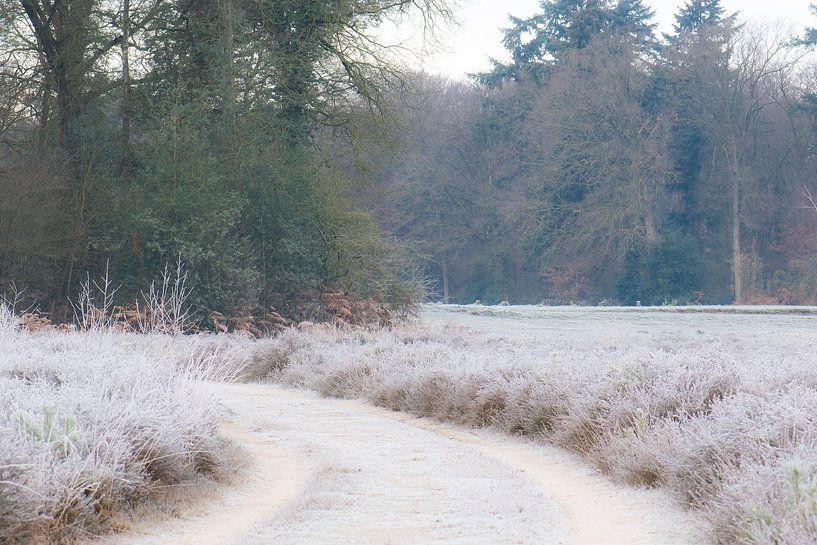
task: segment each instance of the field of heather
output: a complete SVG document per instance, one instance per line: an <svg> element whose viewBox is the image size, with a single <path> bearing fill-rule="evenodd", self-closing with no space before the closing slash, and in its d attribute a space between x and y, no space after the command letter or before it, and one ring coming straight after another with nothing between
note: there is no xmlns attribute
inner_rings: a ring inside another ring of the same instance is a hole
<svg viewBox="0 0 817 545"><path fill-rule="evenodd" d="M492 426L513 435L524 435L574 451L615 479L639 487L661 487L710 523L717 543L797 545L817 542L817 317L808 309L686 309L606 309L526 307L426 307L417 325L390 332L293 331L261 344L252 365L255 375L290 385L310 388L332 397L364 398L377 405L471 426Z"/></svg>
<svg viewBox="0 0 817 545"><path fill-rule="evenodd" d="M416 322L390 330L372 331L316 326L258 341L230 336L181 336L125 334L107 330L68 333L23 331L6 308L0 318L0 544L46 539L61 543L108 530L119 515L166 487L191 484L232 468L219 427L226 415L219 400L197 385L204 382L265 381L317 391L327 397L364 399L375 405L470 427L490 427L509 436L522 436L572 451L621 484L664 490L707 526L717 544L800 545L817 542L817 316L809 309L660 308L651 309L442 306L425 306Z"/></svg>

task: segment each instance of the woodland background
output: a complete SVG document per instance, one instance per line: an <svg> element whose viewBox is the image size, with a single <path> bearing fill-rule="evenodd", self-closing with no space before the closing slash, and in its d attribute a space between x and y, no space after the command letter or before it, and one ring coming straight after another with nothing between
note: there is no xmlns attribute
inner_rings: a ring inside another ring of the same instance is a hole
<svg viewBox="0 0 817 545"><path fill-rule="evenodd" d="M397 305L417 301L424 292L444 302L581 303L817 303L817 176L817 66L811 54L817 31L796 36L782 27L747 25L713 0L688 0L680 9L671 35L657 35L650 10L641 0L545 0L534 17L510 20L504 42L513 59L467 81L452 81L401 67L372 31L385 18L414 12L430 29L452 17L444 0L0 0L0 284L21 287L46 310L59 314L86 275L97 276L108 267L123 300L132 300L171 262L182 256L195 289L190 300L200 317L211 310L276 308L292 317L310 317L320 305L320 294L331 288Z"/></svg>

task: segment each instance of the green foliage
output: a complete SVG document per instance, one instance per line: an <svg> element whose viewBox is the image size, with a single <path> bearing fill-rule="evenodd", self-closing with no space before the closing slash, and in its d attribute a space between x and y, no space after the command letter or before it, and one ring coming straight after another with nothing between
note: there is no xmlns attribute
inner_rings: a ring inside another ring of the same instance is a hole
<svg viewBox="0 0 817 545"><path fill-rule="evenodd" d="M86 270L94 277L109 260L123 300L135 299L167 264L182 255L194 290L190 300L200 320L210 311L272 306L296 316L315 311L321 290L333 288L402 305L418 296L419 277L433 276L440 292L453 301L595 301L612 298L656 304L675 301L739 299L740 288L798 302L816 297L803 212L803 182L814 172L817 92L799 73L779 40L747 31L714 0L687 0L676 17L676 34L657 47L651 8L644 0L543 0L532 18L513 18L503 41L513 60L477 77L487 86L455 84L417 75L415 82L386 61L385 49L366 33L391 16L417 8L427 20L450 15L444 0L258 0L141 1L127 10L94 0L49 5L42 0L0 6L0 53L9 66L0 68L0 281L30 286L42 303L58 307Z"/></svg>
<svg viewBox="0 0 817 545"><path fill-rule="evenodd" d="M239 233L239 223L246 199L226 176L218 155L213 151L206 107L190 102L160 104L143 128L142 137L134 147L134 170L128 183L121 189L110 192L111 208L99 225L98 238L91 241L101 255L112 254L113 277L126 286L121 295L131 300L152 281L164 265L181 255L189 270L190 282L195 288L190 301L197 310L235 306L253 299L254 269L249 265L247 242Z"/></svg>
<svg viewBox="0 0 817 545"><path fill-rule="evenodd" d="M47 406L43 408L42 418L40 422L23 413L17 415L18 425L35 441L51 444L56 451L67 455L69 451L77 447L81 440L77 427L77 422L73 417L67 416L57 419L53 408Z"/></svg>
<svg viewBox="0 0 817 545"><path fill-rule="evenodd" d="M724 9L721 5L720 0L687 0L675 16L676 21L674 25L676 33L691 32L697 31L702 27L716 24L722 20Z"/></svg>
<svg viewBox="0 0 817 545"><path fill-rule="evenodd" d="M623 305L634 305L636 301L649 305L701 303L700 296L703 286L703 267L698 246L694 239L668 235L652 247L643 252L633 251L627 256L623 272L616 285L616 296Z"/></svg>
<svg viewBox="0 0 817 545"><path fill-rule="evenodd" d="M813 27L806 27L804 34L800 37L794 40L795 44L807 46L812 46L817 45L817 28ZM809 8L813 15L817 15L817 4L809 3Z"/></svg>
<svg viewBox="0 0 817 545"><path fill-rule="evenodd" d="M12 64L16 82L27 76L30 92L10 97L22 120L16 127L29 129L36 138L13 142L39 159L60 159L53 169L57 189L46 196L62 205L50 245L0 244L0 279L27 285L34 280L30 270L48 262L54 273L33 288L54 304L76 290L76 279L87 270L94 276L108 260L123 303L137 298L168 262L184 259L193 291L189 299L199 320L210 310L256 309L270 305L295 312L327 287L341 287L353 293L383 299L410 299L417 295L399 270L406 265L395 246L382 237L370 217L348 199L348 188L338 176L317 162L312 136L321 123L339 128L348 123L350 108L363 103L376 112L382 104L383 93L400 72L386 61L383 48L366 33L390 15L420 9L428 22L450 14L442 0L347 0L337 1L263 0L255 4L233 0L178 2L144 2L118 8L93 0L46 5L39 0L25 0L0 7L0 54ZM0 218L0 240L21 237L20 229ZM0 197L16 195L4 179L0 184ZM139 47L139 62L128 62L125 53ZM0 69L0 93L5 92L5 68ZM28 185L37 186L35 173L21 173L33 180ZM7 130L0 112L0 137Z"/></svg>
<svg viewBox="0 0 817 545"><path fill-rule="evenodd" d="M399 288L399 263L392 257L396 251L382 238L370 218L350 203L343 183L318 168L311 153L304 147L270 143L268 134L277 127L275 117L258 113L237 118L227 127L212 116L208 98L180 92L154 106L154 114L138 127L141 137L133 147L133 167L127 185L109 193L110 209L100 220L92 245L99 255L111 255L112 277L125 285L119 296L132 301L165 264L182 255L193 290L189 301L200 320L212 309L275 307L294 314L305 301L317 301L320 290L327 285L341 287L353 293L385 299Z"/></svg>
<svg viewBox="0 0 817 545"><path fill-rule="evenodd" d="M641 0L542 0L540 12L526 19L511 17L512 26L505 30L503 45L511 54L513 62L507 65L494 61L494 71L478 76L483 83L495 85L508 80L541 80L547 72L547 67L562 58L566 52L585 48L598 36L617 36L640 47L650 47L653 43L653 32L656 24L650 22L655 13Z"/></svg>

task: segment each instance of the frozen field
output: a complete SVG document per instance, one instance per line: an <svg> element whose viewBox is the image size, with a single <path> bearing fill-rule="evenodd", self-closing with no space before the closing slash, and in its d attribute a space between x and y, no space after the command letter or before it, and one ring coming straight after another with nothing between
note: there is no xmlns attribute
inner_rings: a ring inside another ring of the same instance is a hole
<svg viewBox="0 0 817 545"><path fill-rule="evenodd" d="M448 306L426 306L417 324L400 330L374 333L321 330L288 333L261 346L254 364L260 375L282 383L314 389L329 397L362 398L380 406L475 427L489 426L513 435L523 435L576 452L616 480L636 486L665 489L709 523L720 545L748 544L802 545L817 543L817 316L808 308L676 308L644 309Z"/></svg>
<svg viewBox="0 0 817 545"><path fill-rule="evenodd" d="M335 343L351 346L368 338L391 341L395 333L342 332L321 326L310 332L289 331L281 338L257 342L237 337L137 335L102 330L79 333L31 333L18 329L8 313L0 324L0 451L0 544L46 543L216 545L278 542L303 545L372 544L543 544L598 545L600 536L611 545L701 545L703 533L665 494L641 492L611 483L560 450L518 441L499 434L475 433L350 401L331 400L270 385L224 384L236 376L276 378L284 382L288 371L309 371L293 361L347 364L348 351L334 356ZM152 509L131 511L145 503L182 517L158 517ZM115 528L130 528L127 532L98 540L92 537ZM238 354L259 353L248 368L243 368ZM216 474L232 483L218 486L205 478ZM406 328L423 337L427 329Z"/></svg>
<svg viewBox="0 0 817 545"><path fill-rule="evenodd" d="M551 339L590 338L605 340L642 340L656 337L671 338L719 337L743 338L762 337L770 339L782 336L793 341L802 340L807 341L817 338L817 307L782 307L778 306L730 307L704 306L682 307L579 307L443 305L426 305L421 314L421 321L432 327L454 327L459 326L486 333L518 338L528 336L545 340Z"/></svg>
<svg viewBox="0 0 817 545"><path fill-rule="evenodd" d="M564 537L564 543L599 543L592 533L608 531L597 515L579 515L592 498L624 498L625 504L597 509L596 513L639 512L647 527L620 542L670 544L688 527L677 511L683 505L718 545L817 545L817 318L810 309L732 308L649 309L443 306L426 306L417 322L389 331L339 330L324 325L256 342L239 337L134 335L106 331L32 334L19 330L8 313L0 322L0 543L51 536L68 540L108 529L118 521L117 513L163 489L188 486L205 476L233 468L219 428L226 420L263 438L247 450L278 464L248 478L262 494L298 472L282 451L299 452L295 459L315 465L306 485L278 495L284 512L269 513L271 502L245 489L241 493L252 509L235 509L229 523L218 509L203 528L245 530L247 512L266 517L253 539L312 544L354 542L354 527L366 528L377 544L383 505L393 515L389 524L407 524L406 538L393 543L497 543L492 530L520 544ZM562 496L575 504L569 530L558 513L559 485L545 475L538 485L530 481L536 469L553 465L526 457L509 435L567 450L634 492L604 492L604 482L588 481L583 491L564 489ZM425 435L412 420L385 421L390 413L368 413L363 405L345 405L268 386L221 386L217 396L201 391L200 382L233 378L311 389L328 398L356 398L384 408L447 422L457 427L422 424L422 429L460 444ZM425 491L407 486L427 482L433 506L450 514L445 532L435 532L436 518L423 510ZM650 510L636 489L656 488L677 506ZM526 475L491 468L492 461L468 452L475 449L495 460L509 453ZM533 498L542 482L549 498L505 513L508 497ZM480 522L501 511L504 523L488 531ZM460 427L491 428L490 435L464 435ZM186 531L202 535L195 519L186 519ZM458 499L484 496L494 502L460 503ZM444 465L459 457L468 461L452 469ZM227 436L241 440L250 436L227 429ZM400 456L412 448L412 466ZM490 514L469 516L485 508Z"/></svg>
<svg viewBox="0 0 817 545"><path fill-rule="evenodd" d="M211 397L198 391L196 385L203 380L223 380L235 375L238 364L225 350L228 344L211 337L178 337L126 334L103 330L78 333L32 333L19 329L16 318L0 303L0 544L64 543L118 526L122 513L159 497L166 491L205 483L222 472L231 452L218 432L223 410Z"/></svg>

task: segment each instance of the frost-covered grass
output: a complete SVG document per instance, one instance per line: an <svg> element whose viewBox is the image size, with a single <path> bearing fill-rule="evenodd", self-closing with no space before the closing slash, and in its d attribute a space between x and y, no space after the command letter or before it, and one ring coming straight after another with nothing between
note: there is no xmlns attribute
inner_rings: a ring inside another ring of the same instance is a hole
<svg viewBox="0 0 817 545"><path fill-rule="evenodd" d="M535 318L516 315L483 316L434 308L425 312L432 325L390 332L343 332L318 328L309 332L291 332L262 344L253 363L254 375L315 389L328 396L365 398L378 405L473 426L494 426L512 434L526 434L580 453L614 478L634 485L667 488L712 523L718 543L794 545L817 543L817 330L813 316L702 315L692 319L676 315L679 327L672 329L673 314L652 318L641 312L624 319L618 311L603 315L583 320L574 313L566 317L540 310Z"/></svg>
<svg viewBox="0 0 817 545"><path fill-rule="evenodd" d="M0 543L63 542L108 530L119 514L169 486L184 485L218 472L226 449L218 433L219 407L195 385L198 380L227 380L237 369L228 346L209 337L179 337L126 334L109 331L29 333L18 329L15 318L7 307L0 305Z"/></svg>

